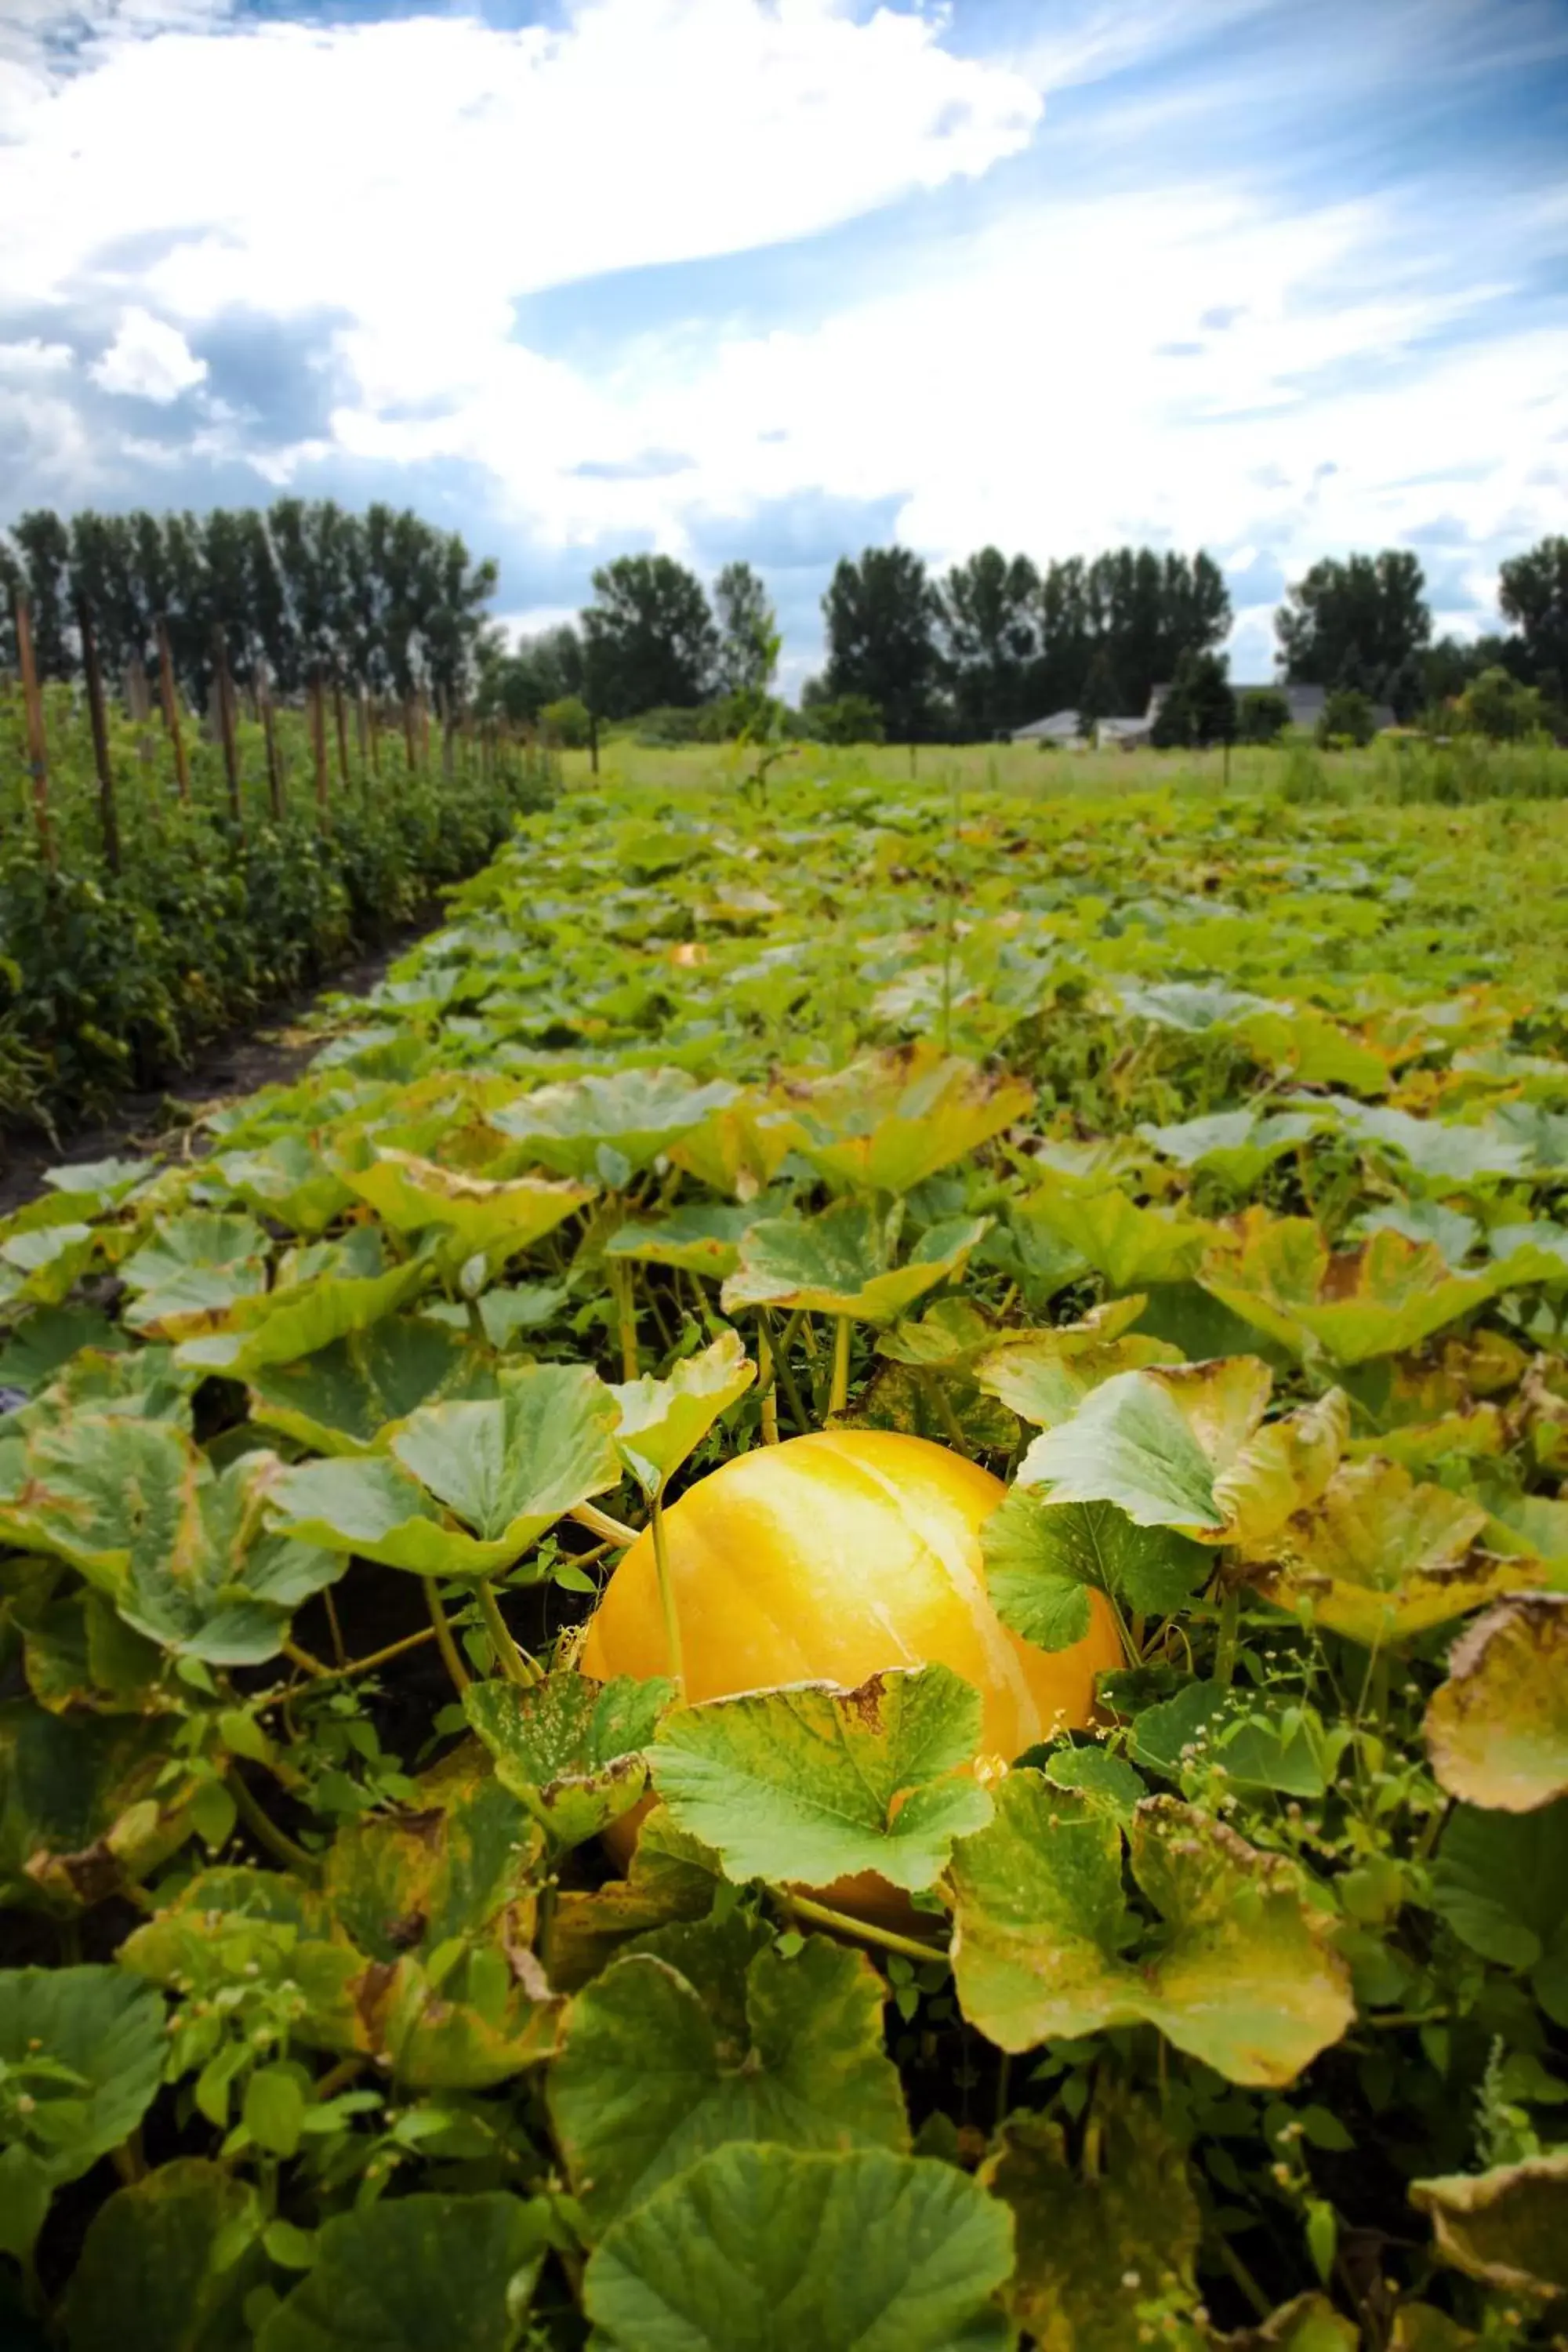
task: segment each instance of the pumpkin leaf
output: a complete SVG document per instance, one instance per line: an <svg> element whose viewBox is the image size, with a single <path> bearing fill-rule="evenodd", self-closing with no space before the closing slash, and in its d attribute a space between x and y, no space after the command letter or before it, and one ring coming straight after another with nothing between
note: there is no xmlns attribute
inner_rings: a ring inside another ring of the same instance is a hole
<svg viewBox="0 0 1568 2352"><path fill-rule="evenodd" d="M161 2084L165 2046L163 2005L154 1991L110 1965L0 1969L0 2251L27 2257L54 2188L81 2176L138 2126Z"/></svg>
<svg viewBox="0 0 1568 2352"><path fill-rule="evenodd" d="M829 1076L784 1080L778 1097L790 1108L793 1147L831 1181L867 1192L903 1195L942 1169L967 1156L1027 1114L1035 1090L1023 1079L990 1076L971 1061L942 1055L927 1043L869 1055Z"/></svg>
<svg viewBox="0 0 1568 2352"><path fill-rule="evenodd" d="M65 2301L65 2318L69 2352L124 2352L128 2311L134 2311L136 2327L163 2352L229 2352L247 2340L246 2301L268 2273L261 2242L264 2217L257 2190L219 2163L178 2157L110 2195L92 2217Z"/></svg>
<svg viewBox="0 0 1568 2352"><path fill-rule="evenodd" d="M1086 1636L1091 1618L1088 1592L1098 1589L1135 1612L1168 1614L1183 1607L1213 1570L1213 1553L1170 1528L1139 1527L1113 1505L1103 1502L1053 1504L1016 1486L982 1529L982 1546L990 1596L1005 1626L1044 1650L1058 1650Z"/></svg>
<svg viewBox="0 0 1568 2352"><path fill-rule="evenodd" d="M603 1151L611 1152L626 1170L624 1177L612 1166L612 1189L624 1190L633 1175L734 1100L740 1089L723 1079L699 1085L685 1070L628 1068L605 1076L591 1075L545 1087L488 1113L490 1126L524 1147L532 1160L564 1176L582 1178L604 1173Z"/></svg>
<svg viewBox="0 0 1568 2352"><path fill-rule="evenodd" d="M992 2298L1012 2268L1012 2226L1006 2210L956 2168L878 2148L857 2148L835 2155L736 2143L718 2149L671 2179L608 2230L587 2265L583 2299L607 2352L790 2352L808 2343L815 2352L1002 2352L1008 2336Z"/></svg>
<svg viewBox="0 0 1568 2352"><path fill-rule="evenodd" d="M1436 1776L1443 1789L1471 1805L1514 1813L1532 1811L1568 1793L1568 1597L1535 1593L1505 1601L1469 1628L1450 1654L1448 1677L1428 1705L1423 1731Z"/></svg>
<svg viewBox="0 0 1568 2352"><path fill-rule="evenodd" d="M472 1684L464 1696L466 1718L494 1760L499 1781L528 1808L557 1850L587 1843L641 1801L647 1784L647 1754L659 1717L675 1695L671 1682L625 1677L603 1684L566 1670L527 1690L499 1679Z"/></svg>
<svg viewBox="0 0 1568 2352"><path fill-rule="evenodd" d="M500 1398L416 1409L390 1441L392 1456L308 1463L279 1475L272 1497L287 1531L297 1539L421 1573L480 1579L513 1562L569 1509L617 1483L621 1473L612 1437L615 1408L611 1394L586 1366L537 1365L508 1375Z"/></svg>
<svg viewBox="0 0 1568 2352"><path fill-rule="evenodd" d="M990 1800L966 1771L982 1736L980 1695L945 1666L931 1664L911 1673L888 1672L847 1693L825 1685L804 1685L678 1709L665 1717L650 1754L655 1784L676 1824L717 1850L730 1878L819 1885L868 1869L912 1893L931 1887L946 1864L953 1841L990 1820Z"/></svg>
<svg viewBox="0 0 1568 2352"><path fill-rule="evenodd" d="M1098 1338L1092 1334L1090 1322L1007 1339L980 1357L973 1370L977 1385L1036 1427L1050 1427L1069 1417L1090 1391L1121 1373L1152 1365L1181 1362L1179 1351L1163 1341L1135 1333ZM1143 1293L1116 1303L1141 1312L1147 1302Z"/></svg>
<svg viewBox="0 0 1568 2352"><path fill-rule="evenodd" d="M322 2224L315 2265L261 2326L256 2352L516 2352L550 2238L550 2209L543 2199L527 2200L502 2190L465 2195L420 2192L341 2213Z"/></svg>
<svg viewBox="0 0 1568 2352"><path fill-rule="evenodd" d="M899 1216L881 1217L868 1200L845 1200L814 1217L788 1216L758 1220L742 1238L738 1267L722 1286L721 1304L726 1315L750 1306L771 1305L885 1324L895 1320L912 1301L954 1274L988 1231L988 1220L954 1219L929 1228L901 1267L892 1262Z"/></svg>
<svg viewBox="0 0 1568 2352"><path fill-rule="evenodd" d="M1338 1391L1269 1424L1262 1422L1273 1379L1260 1360L1245 1357L1196 1365L1152 1367L1116 1375L1091 1391L1071 1415L1034 1440L1018 1469L1019 1486L1047 1487L1052 1504L1112 1502L1137 1526L1182 1528L1202 1541L1237 1543L1258 1539L1321 1492L1339 1456L1348 1419L1347 1401Z"/></svg>
<svg viewBox="0 0 1568 2352"><path fill-rule="evenodd" d="M393 1315L292 1363L267 1364L253 1372L251 1387L251 1418L324 1454L351 1456L384 1450L413 1412L426 1406L456 1400L485 1400L500 1393L496 1372L463 1336L423 1318Z"/></svg>
<svg viewBox="0 0 1568 2352"><path fill-rule="evenodd" d="M782 1955L769 1928L732 1913L726 1918L659 1930L637 1953L618 1959L574 2000L564 2044L547 2079L552 2129L593 2236L710 2150L737 2141L837 2151L868 2145L906 2149L909 2132L897 2070L882 2047L883 1982L866 1958L814 1934L792 1958Z"/></svg>
<svg viewBox="0 0 1568 2352"><path fill-rule="evenodd" d="M1483 1507L1435 1484L1416 1482L1402 1465L1373 1458L1341 1465L1311 1507L1294 1515L1262 1545L1252 1545L1237 1570L1275 1605L1293 1611L1308 1605L1315 1621L1371 1648L1441 1624L1506 1592L1539 1583L1543 1570L1538 1560L1496 1557L1475 1547L1488 1517Z"/></svg>
<svg viewBox="0 0 1568 2352"><path fill-rule="evenodd" d="M1462 1805L1456 1808L1445 1825L1433 1869L1432 1906L1467 1948L1506 1968L1529 1972L1536 1998L1554 2022L1568 2025L1568 1799L1520 1815Z"/></svg>
<svg viewBox="0 0 1568 2352"><path fill-rule="evenodd" d="M608 1389L620 1415L615 1439L620 1457L646 1495L652 1497L699 1445L719 1416L744 1392L757 1376L738 1333L727 1329L700 1353L679 1360L663 1381L649 1376Z"/></svg>
<svg viewBox="0 0 1568 2352"><path fill-rule="evenodd" d="M1235 1223L1226 1240L1211 1251L1199 1274L1204 1286L1231 1310L1300 1358L1320 1350L1336 1364L1351 1366L1406 1350L1483 1305L1498 1286L1493 1274L1457 1275L1451 1270L1439 1248L1384 1228L1352 1251L1332 1254L1311 1220L1274 1217L1256 1207Z"/></svg>
<svg viewBox="0 0 1568 2352"><path fill-rule="evenodd" d="M1175 2045L1239 2084L1283 2085L1348 2029L1353 2015L1347 1971L1329 1941L1326 1923L1307 1906L1299 1874L1280 1857L1258 1853L1224 1825L1171 1798L1148 1799L1137 1809L1131 1838L1132 1874L1165 1924L1152 1948L1128 1958L1120 1832L1111 1818L1026 1768L1011 1772L996 1789L994 1823L955 1848L951 1873L955 1902L952 1962L961 2007L983 2033L1010 2052L1135 2022L1153 2022Z"/></svg>
<svg viewBox="0 0 1568 2352"><path fill-rule="evenodd" d="M1011 2116L980 2176L984 2185L1011 2209L1016 2218L1019 2263L1004 2296L1009 2314L1042 2352L1121 2352L1139 2339L1138 2306L1145 2301L1196 2303L1194 2265L1203 2218L1183 2152L1152 2107L1127 2098L1101 2098L1095 2106L1100 2153L1095 2172L1082 2172L1069 2159L1062 2125L1029 2112Z"/></svg>
<svg viewBox="0 0 1568 2352"><path fill-rule="evenodd" d="M229 1192L261 1214L306 1237L318 1237L353 1204L355 1193L305 1135L285 1131L253 1150L234 1150L216 1155L211 1165Z"/></svg>
<svg viewBox="0 0 1568 2352"><path fill-rule="evenodd" d="M81 1912L138 1881L176 1850L192 1832L189 1809L196 1782L186 1769L170 1770L168 1732L156 1719L50 1714L23 1699L0 1703L0 1903L66 1916Z"/></svg>
<svg viewBox="0 0 1568 2352"><path fill-rule="evenodd" d="M1182 1279L1194 1273L1215 1229L1180 1209L1142 1208L1118 1186L1058 1180L1026 1197L1013 1214L1046 1233L1062 1249L1103 1276L1114 1292L1126 1293L1160 1283Z"/></svg>
<svg viewBox="0 0 1568 2352"><path fill-rule="evenodd" d="M1491 2287L1543 2300L1568 2291L1568 2151L1561 2150L1475 2174L1416 2180L1410 2185L1410 2201L1432 2221L1437 2254L1443 2261Z"/></svg>
<svg viewBox="0 0 1568 2352"><path fill-rule="evenodd" d="M442 1261L454 1269L477 1254L483 1254L493 1267L527 1250L595 1196L592 1185L528 1177L490 1181L383 1145L366 1166L344 1169L344 1180L394 1232L414 1234L435 1230L443 1236Z"/></svg>
<svg viewBox="0 0 1568 2352"><path fill-rule="evenodd" d="M563 1886L557 1894L545 1933L542 1952L552 1984L569 1992L589 1980L633 1939L680 1920L706 1917L723 1882L719 1858L699 1840L676 1828L663 1805L655 1804L641 1824L626 1879L610 1881L592 1894Z"/></svg>
<svg viewBox="0 0 1568 2352"><path fill-rule="evenodd" d="M172 1340L210 1329L225 1318L239 1298L260 1296L268 1285L268 1243L262 1227L247 1215L194 1210L163 1220L153 1237L121 1264L120 1277L137 1297L124 1316L128 1327Z"/></svg>

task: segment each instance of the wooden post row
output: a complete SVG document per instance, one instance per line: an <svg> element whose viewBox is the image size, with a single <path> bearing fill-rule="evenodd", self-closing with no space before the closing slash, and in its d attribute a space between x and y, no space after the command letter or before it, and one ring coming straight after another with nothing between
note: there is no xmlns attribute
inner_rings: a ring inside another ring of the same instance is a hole
<svg viewBox="0 0 1568 2352"><path fill-rule="evenodd" d="M314 763L317 803L325 825L329 808L329 789L325 721L325 698L320 665L312 672L309 690L310 723Z"/></svg>
<svg viewBox="0 0 1568 2352"><path fill-rule="evenodd" d="M78 595L76 605L99 789L100 818L105 859L111 876L121 872L121 852L101 673L89 610L85 595Z"/></svg>
<svg viewBox="0 0 1568 2352"><path fill-rule="evenodd" d="M181 800L188 802L190 795L189 774L181 726L169 635L165 618L160 616L155 624L163 719L173 746L178 794Z"/></svg>
<svg viewBox="0 0 1568 2352"><path fill-rule="evenodd" d="M254 674L254 691L264 735L268 772L270 814L275 823L281 823L284 812L283 782L269 681L264 661L258 659Z"/></svg>
<svg viewBox="0 0 1568 2352"><path fill-rule="evenodd" d="M34 813L45 865L51 874L58 870L58 854L49 809L47 742L42 699L36 669L29 608L26 597L18 594L15 605L16 629L22 681Z"/></svg>
<svg viewBox="0 0 1568 2352"><path fill-rule="evenodd" d="M346 724L345 702L340 676L334 668L332 687L340 779L345 793L350 782L350 769Z"/></svg>
<svg viewBox="0 0 1568 2352"><path fill-rule="evenodd" d="M221 623L214 623L211 640L215 678L217 721L224 758L230 816L237 831L243 835L243 817L236 722L236 698L227 659L226 635Z"/></svg>

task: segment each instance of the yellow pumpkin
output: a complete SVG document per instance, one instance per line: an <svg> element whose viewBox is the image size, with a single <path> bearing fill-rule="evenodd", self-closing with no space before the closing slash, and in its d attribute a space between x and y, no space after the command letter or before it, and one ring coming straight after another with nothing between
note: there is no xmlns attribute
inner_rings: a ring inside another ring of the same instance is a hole
<svg viewBox="0 0 1568 2352"><path fill-rule="evenodd" d="M1000 1481L960 1455L929 1441L891 1433L832 1430L760 1447L730 1461L691 1487L665 1515L666 1548L683 1651L687 1698L693 1703L809 1680L854 1687L879 1672L942 1662L980 1690L984 1713L979 1755L1007 1759L1056 1731L1090 1723L1096 1674L1125 1663L1111 1612L1101 1595L1092 1592L1089 1633L1068 1649L1049 1654L1026 1643L999 1622L985 1589L979 1531L1006 1493ZM670 1674L651 1534L645 1531L618 1564L587 1631L578 1664L595 1679ZM871 1889L837 1887L836 1900L884 1910ZM614 1843L624 1858L636 1834L631 1823Z"/></svg>

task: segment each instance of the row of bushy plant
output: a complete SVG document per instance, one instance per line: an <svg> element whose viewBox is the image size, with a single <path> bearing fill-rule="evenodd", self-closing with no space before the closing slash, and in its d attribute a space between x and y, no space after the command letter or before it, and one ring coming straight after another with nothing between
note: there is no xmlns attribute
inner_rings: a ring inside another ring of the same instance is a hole
<svg viewBox="0 0 1568 2352"><path fill-rule="evenodd" d="M59 1132L103 1111L121 1092L168 1084L204 1043L330 973L410 921L439 888L472 873L495 853L520 810L542 805L552 789L549 763L518 747L418 745L411 762L402 743L386 742L374 768L351 752L345 776L335 746L326 803L316 797L307 727L291 713L280 716L276 742L287 785L274 802L260 726L239 727L239 823L235 820L218 746L195 740L188 747L189 798L177 795L167 742L116 718L110 733L121 838L120 871L110 862L85 718L61 688L48 697L48 818L53 864L38 827L16 706L0 713L0 1120Z"/></svg>

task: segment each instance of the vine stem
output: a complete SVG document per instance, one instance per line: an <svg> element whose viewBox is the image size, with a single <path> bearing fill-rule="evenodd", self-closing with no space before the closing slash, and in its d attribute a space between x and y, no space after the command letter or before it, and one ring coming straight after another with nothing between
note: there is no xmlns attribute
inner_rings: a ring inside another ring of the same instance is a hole
<svg viewBox="0 0 1568 2352"><path fill-rule="evenodd" d="M268 1816L237 1768L232 1766L225 1778L240 1820L262 1846L284 1866L313 1882L320 1874L316 1860L285 1832Z"/></svg>
<svg viewBox="0 0 1568 2352"><path fill-rule="evenodd" d="M836 1932L876 1946L890 1952L925 1963L946 1960L945 1948L928 1944L838 1911L807 1896L781 1893L778 1899L790 1913Z"/></svg>
<svg viewBox="0 0 1568 2352"><path fill-rule="evenodd" d="M623 1549L628 1548L639 1539L639 1531L608 1515L591 1503L584 1502L573 1507L566 1515L610 1545Z"/></svg>
<svg viewBox="0 0 1568 2352"><path fill-rule="evenodd" d="M609 1263L612 1293L616 1303L623 1381L629 1383L640 1379L641 1368L630 1267L624 1260L613 1259Z"/></svg>
<svg viewBox="0 0 1568 2352"><path fill-rule="evenodd" d="M1221 1689L1228 1688L1233 1679L1237 1654L1240 1611L1240 1589L1233 1586L1225 1592L1220 1606L1218 1634L1214 1671L1215 1684Z"/></svg>
<svg viewBox="0 0 1568 2352"><path fill-rule="evenodd" d="M850 1344L850 1318L845 1315L836 1318L834 1344L827 1410L829 1416L846 1411L847 1403Z"/></svg>
<svg viewBox="0 0 1568 2352"><path fill-rule="evenodd" d="M686 1691L682 1643L667 1544L663 1510L662 1484L652 1499L651 1526L657 1574L669 1658L679 1700L685 1704Z"/></svg>
<svg viewBox="0 0 1568 2352"><path fill-rule="evenodd" d="M799 1324L798 1315L793 1316L787 1320L780 1336L773 1340L766 1310L762 1310L762 1318L770 1334L776 1381L781 1386L798 1431L803 1433L809 1431L812 1425L788 1359L788 1349L793 1336Z"/></svg>
<svg viewBox="0 0 1568 2352"><path fill-rule="evenodd" d="M487 1578L479 1586L479 1602L482 1618L497 1652L498 1661L505 1678L521 1687L531 1687L543 1680L542 1672L534 1662L521 1652L506 1623L491 1582Z"/></svg>
<svg viewBox="0 0 1568 2352"><path fill-rule="evenodd" d="M776 1379L765 1314L758 1309L758 1382L761 1411L761 1433L763 1442L775 1444L779 1443Z"/></svg>
<svg viewBox="0 0 1568 2352"><path fill-rule="evenodd" d="M434 1577L425 1577L421 1580L436 1640L449 1677L458 1698L462 1698L469 1685L470 1678L458 1654Z"/></svg>

